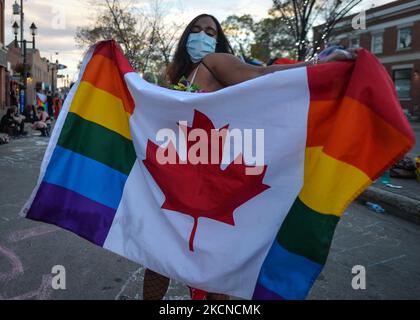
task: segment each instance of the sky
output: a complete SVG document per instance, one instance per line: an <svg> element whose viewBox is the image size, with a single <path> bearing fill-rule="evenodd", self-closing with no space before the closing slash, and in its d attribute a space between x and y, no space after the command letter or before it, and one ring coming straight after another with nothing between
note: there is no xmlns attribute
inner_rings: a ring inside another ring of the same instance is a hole
<svg viewBox="0 0 420 320"><path fill-rule="evenodd" d="M83 50L78 48L74 39L77 28L92 24L96 12L94 7L85 0L23 0L25 19L25 38L31 41L29 26L34 21L38 28L38 34L36 38L36 46L41 52L41 56L53 61L57 60L69 68L59 72L69 76L70 81L76 81L78 73L77 65L83 59ZM187 23L199 14L204 13L212 14L222 22L228 15L235 15L249 14L256 20L267 17L267 13L272 4L272 0L213 0L209 1L191 0L159 0L168 14L164 17L168 21L174 19ZM20 24L19 16L12 14L12 6L15 0L6 0L5 25L5 40L6 44L10 43L14 38L11 26L15 20ZM355 12L390 2L393 0L365 0L353 10ZM139 8L145 11L149 10L152 2L157 0L134 0Z"/></svg>

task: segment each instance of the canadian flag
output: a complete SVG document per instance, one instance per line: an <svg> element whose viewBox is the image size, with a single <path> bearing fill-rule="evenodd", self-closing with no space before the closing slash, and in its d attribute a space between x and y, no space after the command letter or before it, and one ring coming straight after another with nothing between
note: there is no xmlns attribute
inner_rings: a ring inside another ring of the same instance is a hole
<svg viewBox="0 0 420 320"><path fill-rule="evenodd" d="M150 269L195 288L250 299L304 299L325 263L335 228L342 213L355 197L413 145L414 137L398 102L392 82L376 58L363 50L356 62L339 62L292 69L275 73L210 93L179 92L148 83L133 70L114 41L104 41L91 48L84 61L79 79L65 101L44 158L38 183L23 211L28 218L48 222L69 230L96 244L141 264Z"/></svg>

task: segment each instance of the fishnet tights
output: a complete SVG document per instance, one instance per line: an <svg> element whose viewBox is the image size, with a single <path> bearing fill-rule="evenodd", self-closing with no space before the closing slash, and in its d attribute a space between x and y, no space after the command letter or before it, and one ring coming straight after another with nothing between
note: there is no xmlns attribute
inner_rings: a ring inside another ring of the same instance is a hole
<svg viewBox="0 0 420 320"><path fill-rule="evenodd" d="M147 269L146 268L144 276L143 295L143 300L162 300L166 293L169 285L170 279L151 270ZM207 293L207 300L229 300L229 296L222 294L211 293Z"/></svg>

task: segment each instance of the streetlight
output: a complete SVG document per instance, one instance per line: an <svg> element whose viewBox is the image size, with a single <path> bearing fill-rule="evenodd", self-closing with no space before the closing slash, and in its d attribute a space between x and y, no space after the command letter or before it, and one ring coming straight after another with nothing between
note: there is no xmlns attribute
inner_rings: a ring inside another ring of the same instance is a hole
<svg viewBox="0 0 420 320"><path fill-rule="evenodd" d="M58 58L55 62L55 64L52 60L48 65L48 71L52 70L51 71L51 89L50 87L51 94L54 94L55 90L54 81L54 71L57 71L58 73L58 65L59 63ZM57 55L59 54L57 53L56 53Z"/></svg>
<svg viewBox="0 0 420 320"><path fill-rule="evenodd" d="M32 42L33 46L34 51L35 49L35 37L37 33L37 28L35 24L33 23L35 22L33 22L30 27L31 32L33 40Z"/></svg>
<svg viewBox="0 0 420 320"><path fill-rule="evenodd" d="M12 26L14 33L14 34L17 38L17 36L19 30L19 26L16 21L15 21L13 25Z"/></svg>
<svg viewBox="0 0 420 320"><path fill-rule="evenodd" d="M18 4L16 0L12 7L13 9L13 15L20 15L20 24L21 28L20 39L21 43L23 41L24 33L23 35L24 27L24 19L23 4L23 0L20 0L20 5ZM22 49L22 56L23 54L23 47Z"/></svg>
<svg viewBox="0 0 420 320"><path fill-rule="evenodd" d="M35 50L35 36L37 32L37 28L35 24L33 22L30 27L30 28L33 39L33 41L26 41L28 40L22 38L19 42L17 39L17 35L19 31L19 27L21 30L21 38L23 33L22 30L23 28L18 25L16 20L12 26L12 27L15 37L15 45L16 49L18 47L18 43L22 43L23 59L23 72L22 77L23 83L22 87L24 99L23 106L21 106L21 110L22 109L26 106L27 102L27 93L26 95L27 85L28 70L27 61L27 43L32 43L33 47L33 50ZM21 3L20 10L22 10L22 5ZM21 16L22 18L23 14L21 11ZM23 21L23 19L20 20Z"/></svg>
<svg viewBox="0 0 420 320"><path fill-rule="evenodd" d="M13 15L19 15L20 13L20 7L16 0L15 1L15 2L12 7L13 9Z"/></svg>
<svg viewBox="0 0 420 320"><path fill-rule="evenodd" d="M13 25L12 26L15 37L15 47L19 46L18 45L18 42L17 37L19 30L19 26L17 22L15 21Z"/></svg>

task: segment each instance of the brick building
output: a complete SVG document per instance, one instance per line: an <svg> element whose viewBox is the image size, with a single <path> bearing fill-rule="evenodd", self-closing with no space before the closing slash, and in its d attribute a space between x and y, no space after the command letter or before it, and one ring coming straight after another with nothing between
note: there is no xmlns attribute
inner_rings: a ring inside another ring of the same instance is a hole
<svg viewBox="0 0 420 320"><path fill-rule="evenodd" d="M7 71L7 60L6 58L7 50L4 44L5 36L5 0L0 0L0 110L6 106L6 99L8 90L7 89L7 77L6 79Z"/></svg>
<svg viewBox="0 0 420 320"><path fill-rule="evenodd" d="M36 93L45 90L51 90L51 83L54 82L54 88L58 87L57 86L57 78L55 70L51 70L49 61L46 59L41 57L39 50L28 49L27 58L27 62L30 69L30 77L28 82L27 95L27 103L35 103L36 99Z"/></svg>
<svg viewBox="0 0 420 320"><path fill-rule="evenodd" d="M40 56L40 53L38 49L27 48L27 63L29 72L29 76L27 80L27 104L35 104L36 100L36 92L47 91L51 91L52 87L57 88L57 69L46 59ZM10 68L9 78L11 79L10 85L12 94L13 94L17 83L20 82L20 73L22 72L21 68L23 61L20 47L16 47L13 40L8 46L7 61L9 62ZM13 98L9 99L13 101Z"/></svg>
<svg viewBox="0 0 420 320"><path fill-rule="evenodd" d="M345 18L337 24L330 38L330 42L337 42L347 47L362 47L369 50L377 56L389 73L395 84L397 93L402 107L412 114L420 116L420 0L399 0L380 6L369 9L365 12L366 22L366 28L355 30L352 26L352 21L358 14L352 15ZM314 34L316 35L322 27L322 25L314 28Z"/></svg>
<svg viewBox="0 0 420 320"><path fill-rule="evenodd" d="M20 75L18 71L18 67L22 64L21 50L20 47L15 47L13 42L7 46L7 55L6 57L8 66L8 70L6 80L6 87L7 91L6 96L6 106L16 105L19 98L19 86L21 82Z"/></svg>

